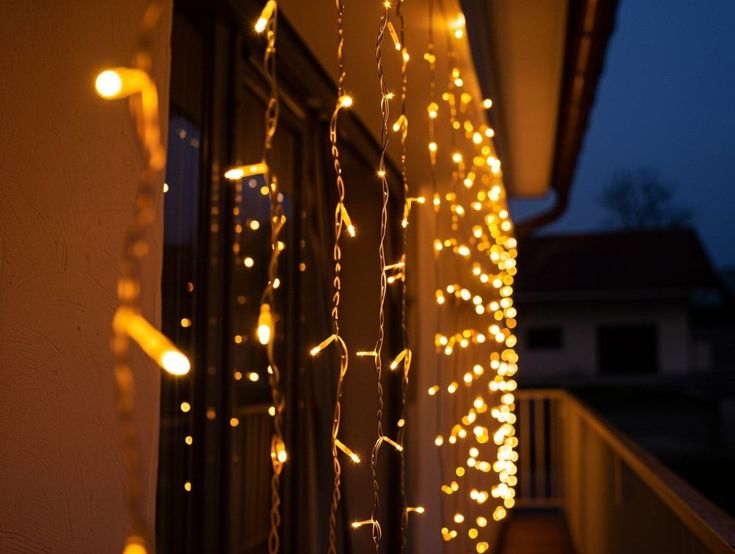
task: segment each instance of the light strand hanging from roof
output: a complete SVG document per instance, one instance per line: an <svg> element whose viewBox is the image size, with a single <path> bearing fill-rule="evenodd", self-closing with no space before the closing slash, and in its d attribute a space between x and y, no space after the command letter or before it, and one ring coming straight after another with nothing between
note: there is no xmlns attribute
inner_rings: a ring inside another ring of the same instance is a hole
<svg viewBox="0 0 735 554"><path fill-rule="evenodd" d="M424 513L424 506L408 506L406 490L406 471L405 462L406 408L412 353L409 344L409 337L407 320L408 272L407 254L409 217L414 204L425 204L424 196L411 197L409 188L407 148L408 130L407 106L408 86L408 65L410 58L406 43L405 17L402 11L404 0L398 0L395 13L399 23L398 40L395 44L397 50L401 51L401 72L400 113L393 125L393 131L400 134L400 167L403 190L404 207L401 225L401 248L400 261L403 265L402 271L392 277L401 282L401 334L402 350L390 364L390 370L396 370L402 364L399 420L397 424L397 442L401 447L399 451L400 463L399 476L401 504L401 517L400 530L401 552L405 552L407 547L409 513Z"/></svg>
<svg viewBox="0 0 735 554"><path fill-rule="evenodd" d="M353 103L352 97L346 94L344 84L346 76L344 60L344 1L335 0L337 15L337 33L338 39L337 54L338 72L337 95L335 106L330 121L329 129L330 149L334 168L337 193L337 203L334 216L334 242L332 250L333 266L333 289L331 314L332 334L318 345L311 349L310 354L314 357L333 342L339 347L339 367L337 379L331 433L331 453L333 473L333 480L328 527L328 554L337 554L337 515L340 507L341 489L341 465L339 457L340 451L346 455L355 463L359 463L360 459L352 450L339 439L341 419L341 401L344 381L348 368L349 354L347 346L340 334L341 267L342 263L341 239L344 230L353 238L356 233L345 204L345 186L341 164L338 141L339 129L339 114L341 110L349 108Z"/></svg>
<svg viewBox="0 0 735 554"><path fill-rule="evenodd" d="M446 102L451 134L451 186L448 192L435 195L434 202L439 223L446 218L450 229L444 231L438 225L434 248L438 263L442 256L451 256L451 268L466 267L470 271L458 273L453 282L443 284L437 280L436 300L439 309L449 309L447 321L453 321L455 329L447 333L437 328L436 345L440 357L448 360L451 366L447 381L438 375L436 384L429 388L428 395L437 397L437 414L442 413L445 400L440 397L447 393L450 410L458 419L452 423L438 417L439 429L434 441L441 451L450 448L441 459L449 458L454 468L451 477L443 474L442 493L452 500L449 518L442 507L442 519L446 518L441 534L445 544L455 544L456 551L467 552L470 540L474 551L482 553L491 548L485 535L489 520L482 506L492 498L491 519L502 520L514 502L516 447L513 389L517 386L512 377L517 369L514 329L516 312L512 302L512 287L517 251L505 199L500 166L491 140L494 134L471 110L476 104L470 94L466 92L453 41L464 38L464 19L461 14L450 22L444 13L449 67L447 91L441 97ZM439 148L434 137L433 120L438 116L438 106L429 99L429 152L433 170ZM429 50L426 55L433 78L434 64L432 29L430 25ZM484 474L496 472L498 483L486 490ZM496 373L493 379L483 378L486 364ZM482 105L488 110L493 103L486 99ZM497 450L489 450L491 437ZM494 397L494 406L485 396Z"/></svg>
<svg viewBox="0 0 735 554"><path fill-rule="evenodd" d="M142 21L137 50L130 67L117 67L103 71L98 75L95 83L98 94L105 99L116 99L130 97L130 107L146 163L141 175L136 197L135 212L125 234L121 272L117 285L118 306L112 324L111 352L113 356L116 391L116 405L122 436L126 479L125 490L126 513L133 528L122 551L126 554L144 554L152 551L155 541L151 528L144 515L139 432L134 420L134 377L130 364L130 340L136 342L144 352L169 373L176 376L186 375L190 369L189 360L173 344L140 313L142 260L150 251L150 231L159 216L156 209L163 180L166 155L161 139L157 88L151 76L154 32L159 22L163 9L160 2L152 2L146 8Z"/></svg>
<svg viewBox="0 0 735 554"><path fill-rule="evenodd" d="M227 179L237 181L263 174L268 190L270 213L270 256L268 266L268 280L261 296L256 333L259 343L266 348L268 365L267 369L272 402L273 435L271 441L271 461L273 470L270 485L271 493L270 520L268 538L268 554L274 554L280 551L280 476L288 457L283 435L283 414L285 402L281 384L280 370L275 357L276 324L279 320L276 308L276 292L280 284L278 273L278 258L286 246L280 239L280 234L286 222L282 207L282 199L272 161L272 148L280 113L280 103L276 67L276 46L278 7L276 0L268 0L254 26L255 31L259 34L265 34L266 44L263 62L269 87L269 95L264 117L265 127L262 160L257 163L231 168L224 174Z"/></svg>

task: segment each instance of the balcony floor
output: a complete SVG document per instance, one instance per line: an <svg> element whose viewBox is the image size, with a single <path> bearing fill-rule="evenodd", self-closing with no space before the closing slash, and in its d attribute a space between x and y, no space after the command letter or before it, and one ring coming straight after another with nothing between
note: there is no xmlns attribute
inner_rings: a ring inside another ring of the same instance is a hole
<svg viewBox="0 0 735 554"><path fill-rule="evenodd" d="M501 541L500 554L575 554L575 552L563 513L557 510L525 510L521 509L514 512L504 529Z"/></svg>

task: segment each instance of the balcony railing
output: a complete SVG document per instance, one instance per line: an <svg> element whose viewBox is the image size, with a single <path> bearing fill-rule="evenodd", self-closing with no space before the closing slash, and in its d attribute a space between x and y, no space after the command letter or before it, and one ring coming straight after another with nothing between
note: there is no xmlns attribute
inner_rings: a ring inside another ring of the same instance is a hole
<svg viewBox="0 0 735 554"><path fill-rule="evenodd" d="M558 508L564 511L575 548L581 554L613 554L664 553L668 554L731 553L735 551L735 526L730 518L641 448L568 393L560 390L522 390L517 393L519 453L518 507Z"/></svg>

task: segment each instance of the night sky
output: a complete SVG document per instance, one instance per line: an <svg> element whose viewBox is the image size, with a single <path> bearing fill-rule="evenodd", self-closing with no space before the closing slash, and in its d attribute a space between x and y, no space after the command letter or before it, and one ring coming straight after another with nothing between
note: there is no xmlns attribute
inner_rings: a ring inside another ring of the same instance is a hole
<svg viewBox="0 0 735 554"><path fill-rule="evenodd" d="M605 227L606 216L598 201L602 188L618 170L652 169L666 182L675 186L675 201L690 208L694 214L693 222L717 267L735 267L735 0L620 0L615 32L609 44L604 70L577 167L569 208L565 215L543 232L578 232ZM541 200L512 202L514 216L519 221L552 203L552 197Z"/></svg>

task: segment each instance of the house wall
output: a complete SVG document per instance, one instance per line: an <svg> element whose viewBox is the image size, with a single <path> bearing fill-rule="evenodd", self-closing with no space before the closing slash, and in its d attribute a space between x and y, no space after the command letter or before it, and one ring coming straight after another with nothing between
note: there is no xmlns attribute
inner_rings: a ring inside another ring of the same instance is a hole
<svg viewBox="0 0 735 554"><path fill-rule="evenodd" d="M2 2L0 22L0 77L0 161L0 416L0 552L119 552L127 529L123 507L123 471L114 406L112 363L108 350L110 323L116 303L115 288L124 230L131 215L142 161L126 101L105 102L94 95L95 74L106 65L125 65L131 58L145 1L73 0L66 2ZM133 362L137 383L137 414L141 425L148 513L153 521L158 432L159 370L136 352ZM144 262L144 313L156 321L159 304L162 226L156 225L151 253ZM155 60L155 77L164 99L168 96L169 52L171 1L165 4Z"/></svg>
<svg viewBox="0 0 735 554"><path fill-rule="evenodd" d="M686 308L681 302L663 301L563 302L520 303L518 310L518 349L522 379L542 379L566 376L594 376L600 373L597 358L597 328L601 325L655 324L657 328L659 375L669 375L683 373L690 369L690 342ZM558 350L529 350L527 339L527 329L534 326L560 326L563 330L563 347Z"/></svg>

